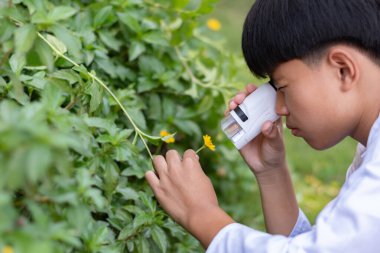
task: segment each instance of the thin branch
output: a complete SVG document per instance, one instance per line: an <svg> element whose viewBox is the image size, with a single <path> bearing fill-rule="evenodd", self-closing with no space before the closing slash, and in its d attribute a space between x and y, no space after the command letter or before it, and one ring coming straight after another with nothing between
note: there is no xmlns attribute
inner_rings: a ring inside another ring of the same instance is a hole
<svg viewBox="0 0 380 253"><path fill-rule="evenodd" d="M216 90L223 94L224 94L226 88L227 89L236 89L235 87L224 85L223 86L213 85L213 83L206 84L201 81L196 77L184 58L181 53L178 47L175 47L175 50L178 58L185 69L186 72L189 76L191 80L191 82L196 84L202 87L207 89L211 89Z"/></svg>
<svg viewBox="0 0 380 253"><path fill-rule="evenodd" d="M87 74L92 78L106 90L116 102L124 113L134 128L136 132L141 139L151 159L153 160L153 157L145 140L143 136L149 136L140 129L135 123L123 105L113 92L112 92L104 82L91 72L87 71ZM51 49L60 57L66 60L76 67L80 67L80 65L65 55L63 54L53 45L40 33L38 31L38 36L47 44L48 44Z"/></svg>
<svg viewBox="0 0 380 253"><path fill-rule="evenodd" d="M72 96L70 101L69 104L68 103L64 109L69 110L73 108L73 107L76 103L76 97L74 96Z"/></svg>

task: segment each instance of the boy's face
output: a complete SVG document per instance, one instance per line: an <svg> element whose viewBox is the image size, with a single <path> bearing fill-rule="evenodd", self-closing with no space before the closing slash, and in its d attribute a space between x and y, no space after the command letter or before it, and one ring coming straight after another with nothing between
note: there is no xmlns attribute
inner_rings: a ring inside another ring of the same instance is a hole
<svg viewBox="0 0 380 253"><path fill-rule="evenodd" d="M273 73L273 77L276 87L278 88L276 110L279 115L286 117L286 123L288 128L292 129L292 133L296 136L302 137L309 145L316 149L320 150L328 148L336 144L351 133L353 129L355 101L355 97L350 94L343 92L341 88L341 80L338 78L337 69L327 63L322 61L319 65L310 67L300 60L292 60L279 65Z"/></svg>

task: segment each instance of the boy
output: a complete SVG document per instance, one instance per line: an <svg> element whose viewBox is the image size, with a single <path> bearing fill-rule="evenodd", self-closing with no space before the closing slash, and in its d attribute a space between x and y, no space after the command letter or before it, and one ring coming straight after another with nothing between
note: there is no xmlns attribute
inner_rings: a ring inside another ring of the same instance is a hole
<svg viewBox="0 0 380 253"><path fill-rule="evenodd" d="M248 14L244 27L242 47L247 64L253 73L262 77L269 76L277 92L276 112L286 119L286 124L295 136L302 137L309 145L318 150L329 148L348 136L358 141L358 151L347 174L347 179L338 196L323 209L312 228L297 204L286 163L281 121L264 123L261 134L242 149L241 154L255 175L260 188L267 233L263 233L234 222L219 206L212 185L202 170L195 153L191 149L185 152L182 159L176 151L171 150L166 155L157 157L153 160L157 173L147 172L146 177L162 207L180 224L197 238L209 252L252 252L256 253L275 252L288 252L327 253L380 252L380 133L380 0L257 0ZM250 84L245 92L237 94L230 104L228 111L233 109L256 88Z"/></svg>

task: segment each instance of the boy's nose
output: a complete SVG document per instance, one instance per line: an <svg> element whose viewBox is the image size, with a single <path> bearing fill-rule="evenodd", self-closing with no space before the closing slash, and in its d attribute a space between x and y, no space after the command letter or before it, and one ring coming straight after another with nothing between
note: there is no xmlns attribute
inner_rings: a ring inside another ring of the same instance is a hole
<svg viewBox="0 0 380 253"><path fill-rule="evenodd" d="M288 116L289 114L288 108L286 107L285 102L285 98L283 93L279 92L277 92L276 99L276 107L275 109L277 114L281 116Z"/></svg>

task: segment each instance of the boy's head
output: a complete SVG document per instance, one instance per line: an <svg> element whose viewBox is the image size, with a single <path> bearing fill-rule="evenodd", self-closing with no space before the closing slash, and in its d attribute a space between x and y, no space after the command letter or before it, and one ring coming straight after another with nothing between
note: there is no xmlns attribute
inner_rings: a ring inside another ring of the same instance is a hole
<svg viewBox="0 0 380 253"><path fill-rule="evenodd" d="M278 113L287 117L287 125L291 128L297 128L293 133L304 138L313 148L322 149L330 147L349 135L362 142L366 142L363 118L364 114L378 115L380 104L372 104L373 112L368 111L370 105L366 105L364 99L380 101L379 96L367 91L363 87L369 88L375 80L380 87L379 80L370 79L380 74L380 0L256 0L247 17L243 28L242 47L244 56L251 71L256 75L262 77L270 77L275 84L277 88L285 87L279 92L277 106Z"/></svg>
<svg viewBox="0 0 380 253"><path fill-rule="evenodd" d="M246 19L243 32L242 47L246 61L251 71L258 76L263 77L270 76L279 64L294 59L302 59L308 62L317 62L329 46L339 43L355 46L365 52L380 64L380 0L261 0L257 0L251 9Z"/></svg>

